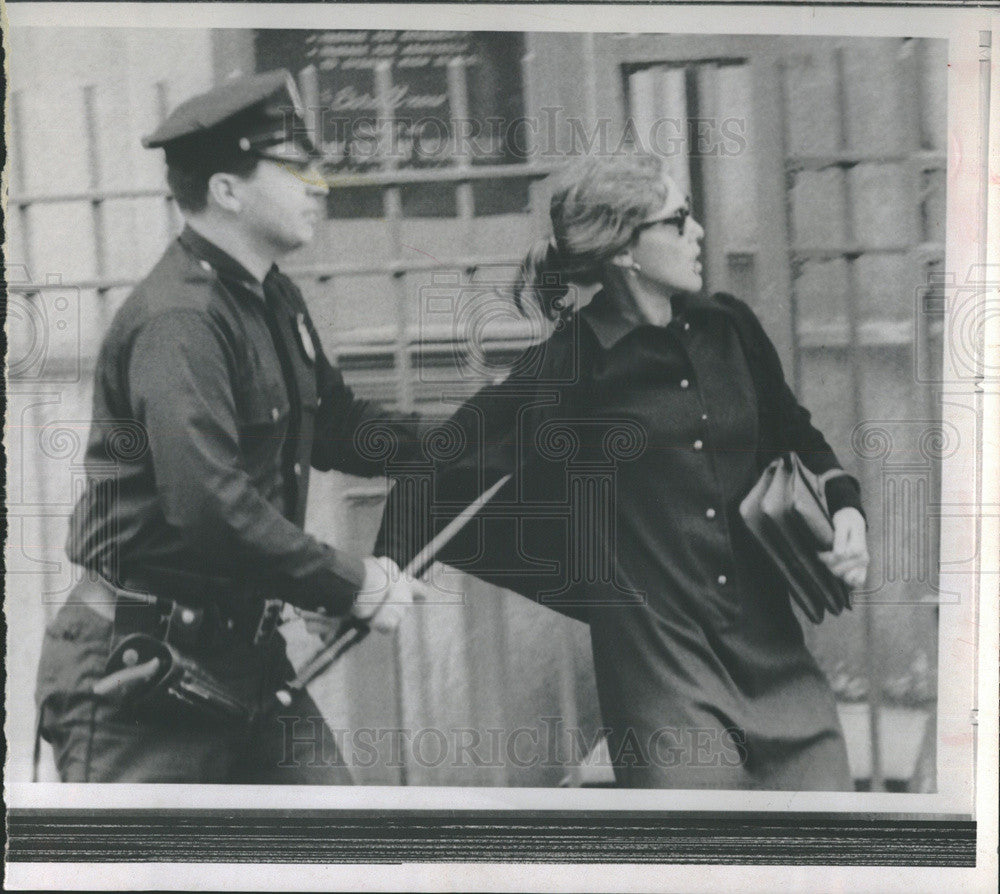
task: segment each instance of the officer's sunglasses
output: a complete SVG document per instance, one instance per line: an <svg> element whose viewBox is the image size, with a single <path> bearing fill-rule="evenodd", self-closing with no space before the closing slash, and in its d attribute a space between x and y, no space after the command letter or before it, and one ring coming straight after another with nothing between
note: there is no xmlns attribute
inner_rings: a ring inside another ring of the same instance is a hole
<svg viewBox="0 0 1000 894"><path fill-rule="evenodd" d="M299 179L317 186L327 185L323 173L321 159L289 156L263 151L255 153L259 159L272 162L287 170Z"/></svg>
<svg viewBox="0 0 1000 894"><path fill-rule="evenodd" d="M319 168L319 161L313 158L290 154L286 155L275 152L259 151L254 153L257 158L275 163L285 167L295 172L304 173Z"/></svg>
<svg viewBox="0 0 1000 894"><path fill-rule="evenodd" d="M635 233L637 234L652 227L660 225L669 225L677 227L679 236L683 236L686 223L688 219L692 216L692 210L689 196L685 201L684 205L671 215L650 220L644 221L635 228Z"/></svg>

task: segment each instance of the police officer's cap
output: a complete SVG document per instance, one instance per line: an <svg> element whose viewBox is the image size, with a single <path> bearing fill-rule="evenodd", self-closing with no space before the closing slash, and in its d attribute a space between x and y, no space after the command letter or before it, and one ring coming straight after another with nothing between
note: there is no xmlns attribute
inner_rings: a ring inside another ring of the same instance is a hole
<svg viewBox="0 0 1000 894"><path fill-rule="evenodd" d="M218 159L231 159L241 154L301 160L317 157L316 149L307 133L301 101L294 80L284 69L247 77L236 78L186 101L177 107L153 133L142 139L145 148L164 148L168 163L203 167Z"/></svg>

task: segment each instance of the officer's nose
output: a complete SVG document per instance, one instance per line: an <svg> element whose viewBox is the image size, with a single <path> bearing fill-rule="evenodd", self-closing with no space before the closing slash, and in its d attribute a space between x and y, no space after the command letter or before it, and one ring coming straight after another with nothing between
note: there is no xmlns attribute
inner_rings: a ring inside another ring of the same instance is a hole
<svg viewBox="0 0 1000 894"><path fill-rule="evenodd" d="M325 197L329 192L329 186L323 173L317 165L312 165L307 172L305 179L309 193L317 197Z"/></svg>

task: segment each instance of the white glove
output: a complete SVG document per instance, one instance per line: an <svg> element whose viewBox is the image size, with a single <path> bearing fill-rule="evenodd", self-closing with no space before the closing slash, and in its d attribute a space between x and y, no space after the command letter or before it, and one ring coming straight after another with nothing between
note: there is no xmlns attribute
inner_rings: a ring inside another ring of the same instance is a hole
<svg viewBox="0 0 1000 894"><path fill-rule="evenodd" d="M351 612L355 617L368 621L374 630L387 633L397 627L409 606L413 604L415 595L425 597L431 593L430 589L420 581L403 575L397 564L387 556L364 558L365 577Z"/></svg>
<svg viewBox="0 0 1000 894"><path fill-rule="evenodd" d="M323 610L315 612L296 607L295 612L302 620L308 633L321 639L327 641L333 637L339 628L341 621L340 616L330 616Z"/></svg>

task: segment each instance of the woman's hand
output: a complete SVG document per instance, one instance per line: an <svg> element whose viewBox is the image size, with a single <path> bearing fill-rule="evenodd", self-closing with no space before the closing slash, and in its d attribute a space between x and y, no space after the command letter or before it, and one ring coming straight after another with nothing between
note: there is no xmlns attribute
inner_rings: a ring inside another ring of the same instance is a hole
<svg viewBox="0 0 1000 894"><path fill-rule="evenodd" d="M853 507L846 507L837 511L832 518L834 530L834 542L832 551L818 553L819 557L830 570L850 587L855 588L861 587L865 583L869 561L866 538L866 522L861 513Z"/></svg>

